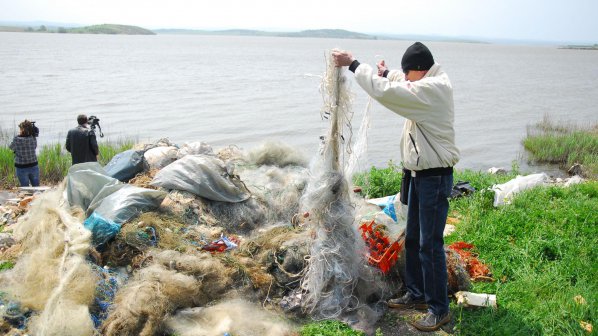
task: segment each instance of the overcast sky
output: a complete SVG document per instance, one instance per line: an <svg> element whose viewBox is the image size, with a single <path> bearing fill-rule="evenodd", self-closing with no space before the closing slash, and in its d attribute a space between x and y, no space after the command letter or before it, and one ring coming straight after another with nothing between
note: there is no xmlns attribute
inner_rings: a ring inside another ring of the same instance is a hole
<svg viewBox="0 0 598 336"><path fill-rule="evenodd" d="M44 21L87 25L109 23L135 25L150 29L163 28L220 29L254 29L274 31L298 31L308 29L336 28L365 33L376 33L460 36L525 40L560 41L598 43L598 0L389 0L365 1L347 0L343 1L311 0L290 1L280 0L52 0L0 0L0 22L15 21Z"/></svg>

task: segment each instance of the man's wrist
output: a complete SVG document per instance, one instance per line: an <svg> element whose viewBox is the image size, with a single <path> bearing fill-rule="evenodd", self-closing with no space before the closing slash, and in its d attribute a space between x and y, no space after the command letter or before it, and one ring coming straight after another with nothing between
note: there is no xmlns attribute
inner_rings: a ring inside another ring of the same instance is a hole
<svg viewBox="0 0 598 336"><path fill-rule="evenodd" d="M360 64L358 60L357 62L356 58L355 60L353 60L349 67L349 70L354 73L355 73L355 71Z"/></svg>

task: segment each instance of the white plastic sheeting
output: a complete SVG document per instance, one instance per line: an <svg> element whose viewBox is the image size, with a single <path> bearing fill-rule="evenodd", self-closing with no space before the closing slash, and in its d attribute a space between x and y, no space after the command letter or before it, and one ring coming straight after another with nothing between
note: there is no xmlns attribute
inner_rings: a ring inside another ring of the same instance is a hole
<svg viewBox="0 0 598 336"><path fill-rule="evenodd" d="M214 155L212 147L208 144L204 142L197 141L195 142L184 143L179 149L177 154L177 158L179 159L187 155L195 155L199 154L210 155Z"/></svg>
<svg viewBox="0 0 598 336"><path fill-rule="evenodd" d="M150 185L171 189L183 190L205 198L210 200L234 203L247 200L251 195L240 180L234 176L230 168L225 165L224 162L216 157L205 155L187 155L159 171L154 178Z"/></svg>
<svg viewBox="0 0 598 336"><path fill-rule="evenodd" d="M544 173L538 173L525 176L519 176L503 184L495 185L491 188L495 193L493 206L497 207L505 204L509 204L515 194L524 190L541 185L545 185L549 181L549 177Z"/></svg>
<svg viewBox="0 0 598 336"><path fill-rule="evenodd" d="M150 169L160 169L168 165L173 162L177 159L178 152L178 148L173 146L160 146L148 150L144 153L144 157L149 166Z"/></svg>

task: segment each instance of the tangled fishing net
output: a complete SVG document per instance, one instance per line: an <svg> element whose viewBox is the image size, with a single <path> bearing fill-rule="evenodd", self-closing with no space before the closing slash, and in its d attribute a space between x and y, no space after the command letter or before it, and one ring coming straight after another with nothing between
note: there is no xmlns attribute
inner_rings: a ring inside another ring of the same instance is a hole
<svg viewBox="0 0 598 336"><path fill-rule="evenodd" d="M308 223L314 228L316 237L311 246L307 272L301 283L301 287L304 293L303 306L313 317L325 319L342 318L352 315L349 320L353 323L375 320L374 316L377 312L367 307L365 304L379 301L382 290L381 283L377 278L378 272L366 266L364 243L359 236L355 224L355 207L352 203L349 192L349 185L341 164L341 146L349 147L351 136L345 137L342 133L351 133L350 121L352 116L351 107L351 97L346 78L342 76L340 68L336 68L329 57L321 88L325 103L323 116L330 119L330 128L320 154L311 164L311 178L301 201L301 208L308 214Z"/></svg>
<svg viewBox="0 0 598 336"><path fill-rule="evenodd" d="M14 268L3 274L2 287L11 297L20 302L22 306L40 312L29 321L29 330L36 335L93 335L94 327L88 308L94 297L96 278L85 258L89 250L91 233L82 226L82 212L73 212L62 198L63 187L43 194L33 201L29 212L19 220L14 232L15 238L21 241L23 251Z"/></svg>
<svg viewBox="0 0 598 336"><path fill-rule="evenodd" d="M182 254L175 251L164 250L151 253L147 260L149 265L136 272L134 278L121 289L116 295L113 308L104 322L101 329L104 335L152 335L164 329L163 321L177 309L192 307L205 304L215 299L224 292L229 282L227 271L219 261L208 254L203 254L199 256Z"/></svg>
<svg viewBox="0 0 598 336"><path fill-rule="evenodd" d="M276 315L263 309L255 304L239 299L232 300L223 302L206 308L195 308L182 310L167 321L168 327L178 335L185 336L220 336L228 334L238 336L278 336L293 335L293 325L281 316Z"/></svg>

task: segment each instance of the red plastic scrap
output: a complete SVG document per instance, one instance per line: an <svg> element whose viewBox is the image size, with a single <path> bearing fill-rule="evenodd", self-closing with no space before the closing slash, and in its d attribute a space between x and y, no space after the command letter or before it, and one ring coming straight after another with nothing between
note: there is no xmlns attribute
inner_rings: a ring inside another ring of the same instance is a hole
<svg viewBox="0 0 598 336"><path fill-rule="evenodd" d="M460 241L447 246L451 249L460 255L461 259L464 261L467 270L471 278L475 280L478 278L488 278L491 273L488 267L484 264L470 251L466 251L474 248L474 245Z"/></svg>
<svg viewBox="0 0 598 336"><path fill-rule="evenodd" d="M214 253L215 252L223 252L229 249L233 246L235 247L240 243L239 239L233 236L229 237L224 237L224 236L219 239L207 244L203 245L200 249Z"/></svg>
<svg viewBox="0 0 598 336"><path fill-rule="evenodd" d="M404 235L402 235L395 241L391 244L389 239L379 226L375 226L375 221L370 222L361 224L360 227L361 235L369 249L368 259L369 263L379 268L383 273L387 273L393 265L397 262L399 254L404 246Z"/></svg>

